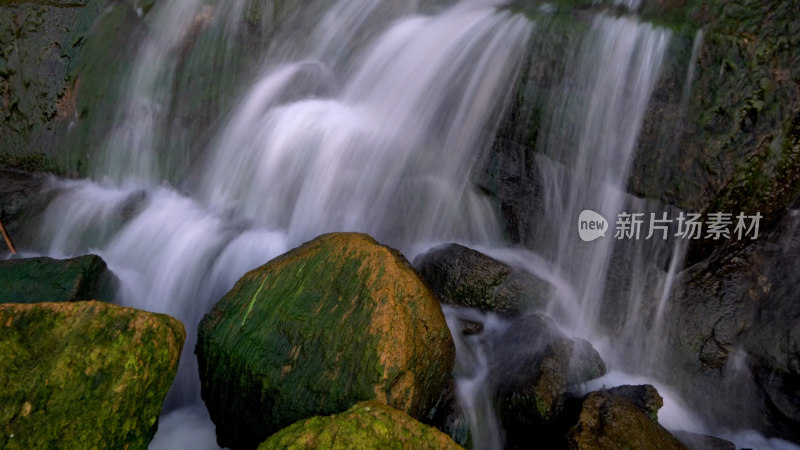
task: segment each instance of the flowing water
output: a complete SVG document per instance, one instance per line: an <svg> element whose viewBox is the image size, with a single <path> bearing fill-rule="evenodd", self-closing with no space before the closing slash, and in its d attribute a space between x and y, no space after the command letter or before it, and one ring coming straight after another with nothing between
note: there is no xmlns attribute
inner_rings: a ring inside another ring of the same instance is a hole
<svg viewBox="0 0 800 450"><path fill-rule="evenodd" d="M598 326L610 274L626 272L626 284L614 287L622 299L621 337L650 336L656 341L663 309L684 251L680 245L668 243L618 245L611 237L588 245L576 241L576 218L582 209L593 209L610 220L627 208L658 208L625 194L625 185L645 113L669 46L672 33L629 16L597 15L566 59L563 85L552 93L539 143L545 202L533 250L508 247L491 201L473 182L509 105L528 50L533 45L537 22L506 9L503 1L477 0L442 2L343 0L330 4L312 1L302 12L282 13L277 2L229 1L161 0L144 18L148 30L130 74L120 84L121 99L112 130L96 156L91 181L51 180L33 252L62 257L94 252L102 256L121 280L119 304L170 314L187 325L187 343L153 448L215 446L200 398L194 347L197 322L243 273L319 234L331 231L363 231L403 251L410 259L436 242L465 242L549 282L556 288L550 313L569 334L591 339L612 367L635 372L638 368ZM270 44L252 46L251 71L217 73L233 100L218 111L208 129L173 128L177 91L192 90L191 42L205 42L201 55L230 66L246 28L255 26ZM493 410L487 367L492 358L485 338L456 336L458 393L478 449L503 447L502 427ZM486 322L489 337L509 325L496 317L447 308L449 322L463 315ZM640 1L615 2L637 10ZM643 317L641 308L654 304L656 310ZM189 140L182 133L204 137Z"/></svg>

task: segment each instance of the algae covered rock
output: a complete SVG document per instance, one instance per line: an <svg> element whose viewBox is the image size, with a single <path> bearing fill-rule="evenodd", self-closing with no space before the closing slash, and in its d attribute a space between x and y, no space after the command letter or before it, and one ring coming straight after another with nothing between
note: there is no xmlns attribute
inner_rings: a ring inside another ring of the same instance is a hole
<svg viewBox="0 0 800 450"><path fill-rule="evenodd" d="M314 416L342 412L359 401L378 400L420 419L435 403L454 365L454 344L438 302L401 254L379 244L365 234L339 233L321 236L246 274L200 322L197 349L203 398L216 425L219 445L235 448L254 448L271 434L295 422Z"/></svg>
<svg viewBox="0 0 800 450"><path fill-rule="evenodd" d="M0 304L0 449L62 448L110 448L145 449L155 432L162 403L176 372L185 334L182 324L169 316L154 314L100 302Z"/></svg>
<svg viewBox="0 0 800 450"><path fill-rule="evenodd" d="M606 391L597 391L589 394L584 398L577 422L567 433L567 448L576 450L627 449L653 449L670 450L687 449L682 444L638 406L623 398Z"/></svg>
<svg viewBox="0 0 800 450"><path fill-rule="evenodd" d="M87 300L99 300L110 301L117 278L108 270L106 264L98 255L87 255L65 260L58 260L46 257L4 260L0 262L0 303L68 302Z"/></svg>
<svg viewBox="0 0 800 450"><path fill-rule="evenodd" d="M383 449L461 449L446 434L419 422L402 412L375 401L369 401L357 404L345 412L328 417L314 417L292 425L273 435L259 446L259 450L284 449L312 449L321 448L334 450Z"/></svg>

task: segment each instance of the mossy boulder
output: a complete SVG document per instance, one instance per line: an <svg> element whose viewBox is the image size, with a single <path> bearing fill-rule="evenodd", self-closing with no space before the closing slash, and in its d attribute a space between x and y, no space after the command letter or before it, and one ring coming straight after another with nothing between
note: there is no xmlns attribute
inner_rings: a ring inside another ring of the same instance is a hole
<svg viewBox="0 0 800 450"><path fill-rule="evenodd" d="M324 417L314 417L292 425L273 435L259 446L258 450L285 449L315 449L319 448L332 450L403 449L428 449L433 450L462 449L447 436L434 428L425 425L415 420L403 412L375 401L359 403L343 413Z"/></svg>
<svg viewBox="0 0 800 450"><path fill-rule="evenodd" d="M65 260L58 260L46 257L4 260L0 262L0 303L68 302L87 300L98 300L111 301L117 278L108 270L105 262L98 255L87 255Z"/></svg>
<svg viewBox="0 0 800 450"><path fill-rule="evenodd" d="M438 301L399 252L383 246L365 234L338 233L321 236L245 274L201 321L196 352L198 356L203 398L216 425L219 445L235 448L254 448L271 434L295 422L314 416L342 412L359 401L377 400L419 418L425 416L435 403L449 376L454 364L454 344Z"/></svg>
<svg viewBox="0 0 800 450"><path fill-rule="evenodd" d="M95 301L71 303L0 304L0 449L62 448L110 448L145 449L155 432L162 403L175 375L185 336L183 325L169 316L154 314Z"/></svg>
<svg viewBox="0 0 800 450"><path fill-rule="evenodd" d="M477 251L458 244L448 244L433 249L415 259L415 264L421 275L443 303L477 308L485 312L494 312L504 317L516 316L528 309L540 309L545 307L551 287L545 282L521 270L515 269L504 263Z"/></svg>
<svg viewBox="0 0 800 450"><path fill-rule="evenodd" d="M597 391L587 395L583 400L577 422L567 433L567 448L575 450L609 450L638 449L683 450L687 448L636 405L625 399L614 395L607 391Z"/></svg>

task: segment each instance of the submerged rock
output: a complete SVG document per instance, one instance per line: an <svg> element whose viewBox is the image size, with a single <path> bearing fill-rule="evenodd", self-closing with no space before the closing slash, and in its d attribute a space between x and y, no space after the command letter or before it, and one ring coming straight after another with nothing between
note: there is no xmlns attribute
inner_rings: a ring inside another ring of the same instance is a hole
<svg viewBox="0 0 800 450"><path fill-rule="evenodd" d="M560 420L569 385L581 383L605 374L605 366L597 353L588 342L583 341L578 344L564 335L549 318L538 315L527 315L514 321L503 336L496 343L493 352L497 362L491 368L491 378L497 380L496 397L498 414L507 433L507 439L513 446L522 442L534 431L549 439L555 439L553 424ZM573 368L591 368L583 372Z"/></svg>
<svg viewBox="0 0 800 450"><path fill-rule="evenodd" d="M736 446L732 442L712 436L699 434L683 431L673 432L673 434L677 439L691 450L736 450Z"/></svg>
<svg viewBox="0 0 800 450"><path fill-rule="evenodd" d="M310 418L290 426L273 435L259 446L259 450L282 449L288 448L299 449L315 449L319 448L336 450L399 449L461 449L446 434L418 422L403 412L374 401L359 403L346 411L332 416Z"/></svg>
<svg viewBox="0 0 800 450"><path fill-rule="evenodd" d="M424 422L429 424L448 435L458 444L467 448L471 448L471 433L469 423L466 415L458 400L456 391L457 389L455 378L450 377L436 404Z"/></svg>
<svg viewBox="0 0 800 450"><path fill-rule="evenodd" d="M235 448L253 448L274 432L295 422L314 416L342 412L359 401L377 400L421 419L435 404L454 365L454 344L439 303L401 254L379 244L365 234L337 233L321 236L246 274L200 322L196 352L198 356L203 398L216 425L219 445Z"/></svg>
<svg viewBox="0 0 800 450"><path fill-rule="evenodd" d="M163 401L175 375L185 336L183 325L169 316L154 314L95 301L70 303L0 304L0 449L62 448L112 448L145 449L155 433Z"/></svg>
<svg viewBox="0 0 800 450"><path fill-rule="evenodd" d="M547 283L472 249L456 244L449 244L434 249L416 259L415 264L421 275L443 303L477 308L485 312L494 312L502 316L515 316L530 308L540 308L545 305L550 288Z"/></svg>
<svg viewBox="0 0 800 450"><path fill-rule="evenodd" d="M106 263L97 255L87 255L65 260L58 260L45 257L7 260L0 261L0 303L70 302L85 300L96 300L111 301L117 279L107 268Z"/></svg>
<svg viewBox="0 0 800 450"><path fill-rule="evenodd" d="M582 402L577 422L568 432L566 439L568 449L583 450L654 449L665 450L686 448L665 429L651 418L637 406L627 400L608 391L599 391L588 394Z"/></svg>

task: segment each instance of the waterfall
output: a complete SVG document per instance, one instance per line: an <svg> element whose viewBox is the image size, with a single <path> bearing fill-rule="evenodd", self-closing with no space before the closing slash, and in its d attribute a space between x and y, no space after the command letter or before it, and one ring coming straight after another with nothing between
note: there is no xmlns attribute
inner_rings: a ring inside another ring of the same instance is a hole
<svg viewBox="0 0 800 450"><path fill-rule="evenodd" d="M599 316L609 268L616 243L611 230L604 238L585 243L578 239L575 231L581 210L593 210L605 217L612 229L618 214L624 211L629 197L625 190L630 167L650 96L655 86L670 38L670 31L624 17L614 18L600 15L595 18L591 29L585 37L568 69L569 78L563 81L564 88L555 91L550 100L551 117L540 140L543 153L552 162L541 164L542 183L544 187L543 224L536 238L537 246L570 284L572 298L556 293L564 301L555 303L553 314L570 327L590 336Z"/></svg>
<svg viewBox="0 0 800 450"><path fill-rule="evenodd" d="M214 448L208 418L201 401L194 347L199 320L242 274L320 234L335 231L363 231L413 257L437 242L461 242L549 282L555 291L548 313L568 335L589 338L614 370L614 381L622 371L645 373L655 359L665 306L681 265L686 246L677 240L618 242L611 233L593 242L580 242L575 229L582 210L596 210L613 227L618 213L665 210L659 203L633 197L625 192L643 121L669 47L672 32L635 19L641 0L613 0L618 16L597 12L583 37L569 45L559 83L546 100L535 162L543 200L530 248L508 247L493 200L476 186L476 176L511 105L531 47L546 46L535 20L513 11L512 3L501 0L369 0L309 1L295 11L280 10L278 0L160 0L143 18L146 30L130 72L120 83L121 101L113 118L113 126L92 160L91 180L50 180L43 194L43 208L32 224L38 228L29 254L69 257L90 252L100 254L121 281L117 304L173 315L186 326L187 338L176 380L166 400L160 430L151 448L170 448L174 437L182 446ZM494 411L491 373L493 339L510 325L491 314L446 307L447 321L454 331L462 318L484 322L485 332L474 336L455 335L457 392L477 449L503 448L503 427ZM187 112L186 97L200 104L213 96L201 121ZM673 417L690 414L670 399ZM703 34L698 33L693 52L697 54ZM192 437L175 434L183 427ZM544 4L539 12L555 12Z"/></svg>
<svg viewBox="0 0 800 450"><path fill-rule="evenodd" d="M229 111L220 111L209 139L187 139L172 127L176 92L192 87L183 84L194 65L180 63L192 45L206 33L236 33L235 15L247 12L247 2L236 0L213 8L198 1L171 0L158 3L145 19L149 33L141 44L133 71L121 83L122 100L92 172L94 181L51 180L44 196L51 199L38 217L37 253L66 257L89 252L100 254L121 281L118 304L174 315L186 325L187 338L176 380L166 400L164 423L175 423L178 416L203 423L191 405L201 404L194 346L198 321L243 273L325 231L364 231L411 254L419 243L449 240L496 242L502 237L490 201L470 181L474 167L493 138L511 95L532 27L530 20L502 9L493 1L468 1L425 9L412 1L345 0L297 18L299 24L314 23L301 42L276 43L260 49L251 75L223 80L224 84L242 80ZM205 53L218 56L234 44L230 35ZM289 23L284 31L270 30L276 37L297 35ZM202 143L190 149L188 142Z"/></svg>

